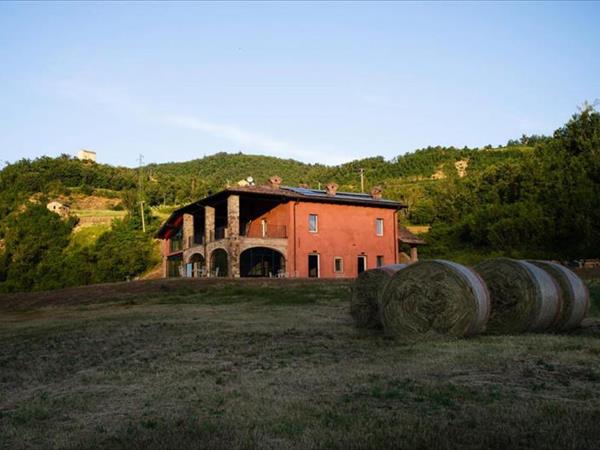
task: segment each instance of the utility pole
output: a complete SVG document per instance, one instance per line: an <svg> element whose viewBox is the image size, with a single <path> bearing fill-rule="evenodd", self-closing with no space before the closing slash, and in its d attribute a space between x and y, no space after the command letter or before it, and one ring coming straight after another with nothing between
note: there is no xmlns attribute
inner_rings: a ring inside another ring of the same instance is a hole
<svg viewBox="0 0 600 450"><path fill-rule="evenodd" d="M360 177L361 187L361 193L364 193L364 175L365 169L363 168L359 168Z"/></svg>
<svg viewBox="0 0 600 450"><path fill-rule="evenodd" d="M144 207L143 184L143 176L142 171L143 159L143 155L139 153L139 166L138 170L139 174L138 189L138 197L140 204L140 208L142 225L142 229L145 234L145 226Z"/></svg>
<svg viewBox="0 0 600 450"><path fill-rule="evenodd" d="M145 230L145 225L144 208L144 201L140 201L141 218L142 222L142 229L145 234L146 228Z"/></svg>

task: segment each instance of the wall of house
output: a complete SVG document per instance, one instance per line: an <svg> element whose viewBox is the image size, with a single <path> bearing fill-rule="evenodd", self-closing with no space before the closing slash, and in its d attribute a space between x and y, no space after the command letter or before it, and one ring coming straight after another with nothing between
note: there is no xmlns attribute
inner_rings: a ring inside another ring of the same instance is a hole
<svg viewBox="0 0 600 450"><path fill-rule="evenodd" d="M377 267L377 256L383 256L383 264L392 264L397 262L397 222L396 212L390 209L345 205L302 202L290 202L289 217L290 228L294 232L288 232L288 256L287 269L289 276L308 277L308 255L314 253L319 254L320 266L320 277L356 277L358 273L358 255L367 256L367 269ZM316 214L318 218L318 229L316 233L309 232L309 214ZM343 261L343 272L339 273L334 272L334 257L341 257ZM382 218L384 222L383 236L376 236L376 218Z"/></svg>

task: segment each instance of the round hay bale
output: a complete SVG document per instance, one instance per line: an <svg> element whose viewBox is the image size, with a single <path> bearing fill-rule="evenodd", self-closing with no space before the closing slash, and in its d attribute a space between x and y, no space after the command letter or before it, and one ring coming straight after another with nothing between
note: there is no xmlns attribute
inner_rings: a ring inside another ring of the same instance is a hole
<svg viewBox="0 0 600 450"><path fill-rule="evenodd" d="M378 309L378 300L383 288L393 274L405 268L407 264L396 264L392 265L387 265L362 272L357 278L352 293L352 297L350 305L350 312L358 328L381 328Z"/></svg>
<svg viewBox="0 0 600 450"><path fill-rule="evenodd" d="M587 314L590 305L589 292L585 284L574 272L559 264L549 261L528 261L541 268L551 275L559 287L562 292L562 306L558 320L554 325L555 329L561 331L570 330L579 327L582 321Z"/></svg>
<svg viewBox="0 0 600 450"><path fill-rule="evenodd" d="M543 331L551 327L558 317L561 306L561 300L558 287L550 275L538 267L526 261L503 258L498 258L478 264L475 269L487 284L491 298L491 313L487 331L496 334L507 334L531 331Z"/></svg>
<svg viewBox="0 0 600 450"><path fill-rule="evenodd" d="M453 262L442 260L432 260L417 263L394 275L387 284L381 298L380 314L382 323L386 334L412 339L421 337L450 336L460 337L484 332L490 310L490 297L484 282L473 270Z"/></svg>

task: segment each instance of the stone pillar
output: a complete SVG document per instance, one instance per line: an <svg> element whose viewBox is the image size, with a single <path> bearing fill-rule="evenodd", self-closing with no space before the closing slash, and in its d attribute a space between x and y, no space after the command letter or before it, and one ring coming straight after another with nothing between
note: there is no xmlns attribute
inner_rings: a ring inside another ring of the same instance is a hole
<svg viewBox="0 0 600 450"><path fill-rule="evenodd" d="M410 258L411 262L417 262L418 260L417 246L415 245L411 245L410 252Z"/></svg>
<svg viewBox="0 0 600 450"><path fill-rule="evenodd" d="M240 240L239 236L229 240L229 276L235 278L240 278Z"/></svg>
<svg viewBox="0 0 600 450"><path fill-rule="evenodd" d="M194 228L194 219L193 215L189 214L183 214L183 248L188 248L193 246Z"/></svg>
<svg viewBox="0 0 600 450"><path fill-rule="evenodd" d="M239 237L240 223L240 200L239 195L230 195L227 200L227 237L234 238Z"/></svg>
<svg viewBox="0 0 600 450"><path fill-rule="evenodd" d="M205 206L205 242L210 242L214 239L215 225L215 209L209 206Z"/></svg>
<svg viewBox="0 0 600 450"><path fill-rule="evenodd" d="M239 195L229 195L227 202L227 236L229 239L229 271L230 277L236 278L240 277L240 237L239 233L240 229L240 200Z"/></svg>
<svg viewBox="0 0 600 450"><path fill-rule="evenodd" d="M168 276L168 258L167 258L169 242L167 238L162 241L162 256L163 254L162 263L162 274L163 278L167 278Z"/></svg>

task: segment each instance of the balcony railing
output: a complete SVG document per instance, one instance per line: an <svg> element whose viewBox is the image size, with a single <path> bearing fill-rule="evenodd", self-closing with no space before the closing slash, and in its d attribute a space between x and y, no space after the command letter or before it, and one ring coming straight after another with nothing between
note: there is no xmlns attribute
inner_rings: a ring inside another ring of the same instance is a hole
<svg viewBox="0 0 600 450"><path fill-rule="evenodd" d="M246 234L241 233L240 237L259 238L287 238L287 227L284 225L275 225L269 224L265 227L247 231ZM227 237L227 227L218 227L209 232L208 242L218 241ZM193 245L199 245L204 243L204 241L200 240Z"/></svg>
<svg viewBox="0 0 600 450"><path fill-rule="evenodd" d="M197 235L195 236L188 236L187 241L187 248L189 248L200 245L203 245L205 240L203 235Z"/></svg>
<svg viewBox="0 0 600 450"><path fill-rule="evenodd" d="M267 224L266 226L256 229L250 229L246 235L246 237L257 238L287 238L287 229L285 225L279 225Z"/></svg>
<svg viewBox="0 0 600 450"><path fill-rule="evenodd" d="M215 230L211 230L209 234L209 242L220 240L225 238L226 236L226 227L216 227Z"/></svg>

